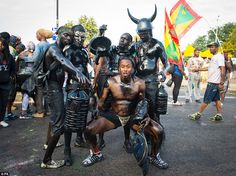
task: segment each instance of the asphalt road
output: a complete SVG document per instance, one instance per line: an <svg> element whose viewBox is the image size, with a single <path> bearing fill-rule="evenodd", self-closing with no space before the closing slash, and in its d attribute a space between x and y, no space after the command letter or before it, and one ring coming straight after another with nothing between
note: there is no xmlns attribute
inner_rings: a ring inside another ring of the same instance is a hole
<svg viewBox="0 0 236 176"><path fill-rule="evenodd" d="M168 105L168 115L161 116L161 121L165 128L166 138L161 152L162 158L168 162L170 167L166 170L161 170L151 165L149 171L149 176L236 176L236 112L235 108L236 100L236 96L232 93L225 101L223 108L224 121L220 122L212 122L207 119L216 112L214 105L211 103L199 121L192 121L187 118L187 115L197 110L199 106L196 102L177 107L178 106ZM121 127L115 130L105 133L106 146L103 151L105 160L85 169L81 164L84 158L89 154L89 150L84 148L75 148L72 143L73 166L69 167L63 167L55 170L41 169L39 166L44 154L43 145L46 138L48 117L43 119L35 119L10 121L10 127L6 128L0 128L0 176L9 174L11 176L104 176L138 176L142 175L141 169L137 165L136 161L132 154L127 154L122 147L124 139L123 134L123 130ZM53 157L55 159L63 159L63 146L55 150ZM179 100L184 100L181 95ZM63 142L63 135L60 140Z"/></svg>

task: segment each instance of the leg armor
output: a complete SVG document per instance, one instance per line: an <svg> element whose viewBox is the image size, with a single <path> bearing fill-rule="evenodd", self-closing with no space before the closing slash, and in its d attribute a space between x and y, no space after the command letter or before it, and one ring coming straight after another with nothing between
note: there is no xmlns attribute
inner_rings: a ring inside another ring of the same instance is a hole
<svg viewBox="0 0 236 176"><path fill-rule="evenodd" d="M137 105L135 111L135 118L134 116L133 121L134 123L138 123L140 122L144 119L147 114L148 110L148 101L145 99L141 100Z"/></svg>

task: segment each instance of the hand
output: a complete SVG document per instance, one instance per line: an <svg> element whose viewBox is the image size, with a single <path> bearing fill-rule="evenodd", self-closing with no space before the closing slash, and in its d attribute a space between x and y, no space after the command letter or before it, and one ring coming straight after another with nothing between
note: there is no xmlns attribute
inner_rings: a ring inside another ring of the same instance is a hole
<svg viewBox="0 0 236 176"><path fill-rule="evenodd" d="M151 119L148 115L144 120L141 121L141 124L144 124L144 128L150 123Z"/></svg>
<svg viewBox="0 0 236 176"><path fill-rule="evenodd" d="M87 82L90 83L90 82L86 76L79 71L76 71L76 78L78 81L79 82L83 84Z"/></svg>
<svg viewBox="0 0 236 176"><path fill-rule="evenodd" d="M218 85L220 92L224 91L224 84L219 84L219 87Z"/></svg>
<svg viewBox="0 0 236 176"><path fill-rule="evenodd" d="M188 81L188 76L186 75L184 75L186 81L187 79Z"/></svg>

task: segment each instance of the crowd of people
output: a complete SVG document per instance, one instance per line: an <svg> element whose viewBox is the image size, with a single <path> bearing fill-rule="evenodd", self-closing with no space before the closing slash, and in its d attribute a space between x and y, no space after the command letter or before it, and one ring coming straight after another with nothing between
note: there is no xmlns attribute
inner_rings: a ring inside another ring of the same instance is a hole
<svg viewBox="0 0 236 176"><path fill-rule="evenodd" d="M104 36L105 24L100 29L100 33L90 44L90 48L85 48L86 29L80 24L76 25L71 28L62 25L57 31L57 41L51 44L46 40L52 37L53 33L45 29L36 30L36 36L39 42L36 46L33 42L29 42L26 46L22 44L20 38L5 32L0 33L0 121L2 127L8 127L6 120L12 120L18 117L12 113L13 104L18 90L22 92L22 104L19 119L42 118L50 114L50 121L48 127L47 138L44 145L45 153L40 168L58 168L64 165L72 166L71 141L72 133L77 132L75 146L79 147L89 145L90 151L88 157L81 163L86 167L90 166L105 159L101 151L105 144L103 137L105 132L123 126L125 135L124 146L125 151L134 154L145 176L148 170L148 162L162 169L168 169L168 164L160 157L160 149L164 136L164 129L160 121L160 116L162 112L158 107L162 104L167 104L167 99L158 100L158 93L160 89L160 81L164 82L166 72L171 73L171 80L174 84L172 105L182 105L178 100L179 92L183 77L188 81L186 93L186 103L192 102L192 91L196 102L201 104L200 95L201 71L209 71L208 82L203 101L198 112L189 115L190 119L197 120L210 102L216 101L217 114L210 119L216 121L222 120L221 108L228 85L229 75L231 68L227 53L222 54L218 53L218 43L212 43L208 45L213 56L207 68L203 68L203 60L199 55L199 50L195 49L193 57L188 60L187 66L168 63L164 47L161 42L152 37L152 27L151 22L156 18L156 7L154 14L149 18L137 19L128 12L130 19L137 24L137 32L141 41L133 41L130 33L123 33L120 38L118 46L110 45L110 40ZM64 133L64 159L57 161L52 160L52 155L55 147L59 146L59 138ZM35 111L32 115L29 104L30 97L34 99ZM160 68L159 59L164 67ZM130 134L131 130L134 134L132 138ZM140 147L134 146L141 142ZM94 74L90 73L91 67Z"/></svg>

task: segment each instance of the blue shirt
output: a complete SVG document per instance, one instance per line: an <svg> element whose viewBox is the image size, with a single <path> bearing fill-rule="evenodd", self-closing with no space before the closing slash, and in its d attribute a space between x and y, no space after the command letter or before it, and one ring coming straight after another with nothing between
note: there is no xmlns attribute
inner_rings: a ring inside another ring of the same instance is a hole
<svg viewBox="0 0 236 176"><path fill-rule="evenodd" d="M51 44L46 41L43 41L37 44L34 52L32 56L30 57L24 57L24 59L26 62L29 61L33 61L34 63L34 67L37 67L43 58L46 51L49 47L50 45Z"/></svg>
<svg viewBox="0 0 236 176"><path fill-rule="evenodd" d="M174 65L174 72L173 73L174 75L183 76L183 75L180 70L179 71L178 65ZM182 64L182 68L185 68L183 66Z"/></svg>

